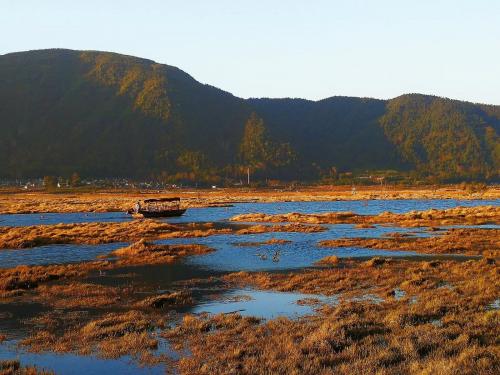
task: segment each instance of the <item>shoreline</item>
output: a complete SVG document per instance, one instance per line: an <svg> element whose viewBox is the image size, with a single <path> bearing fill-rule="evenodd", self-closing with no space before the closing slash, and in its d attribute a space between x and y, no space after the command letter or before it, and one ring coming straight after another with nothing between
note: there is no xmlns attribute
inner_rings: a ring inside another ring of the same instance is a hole
<svg viewBox="0 0 500 375"><path fill-rule="evenodd" d="M59 193L12 191L0 191L0 214L72 213L83 212L112 212L127 211L138 199L161 197L180 197L185 208L223 207L227 205L243 203L302 202L378 200L422 200L445 199L472 200L500 200L500 187L492 186L483 191L472 193L465 190L459 185L452 186L430 187L364 186L358 187L353 191L351 186L333 186L305 187L291 191L286 191L282 189L240 189L228 188L206 189L183 189L148 192L125 191L67 192Z"/></svg>

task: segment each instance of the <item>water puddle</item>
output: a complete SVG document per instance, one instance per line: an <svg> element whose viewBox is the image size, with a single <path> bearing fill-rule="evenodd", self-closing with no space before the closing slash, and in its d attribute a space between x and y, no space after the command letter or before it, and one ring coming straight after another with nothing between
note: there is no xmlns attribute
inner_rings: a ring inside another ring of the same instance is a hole
<svg viewBox="0 0 500 375"><path fill-rule="evenodd" d="M19 360L23 366L35 366L40 370L44 369L53 371L57 374L85 375L110 374L141 374L156 375L165 374L165 367L164 365L149 367L140 366L129 357L123 357L116 359L103 359L93 356L82 356L74 354L38 353L33 353L27 352L18 348L15 341L11 341L0 344L0 360Z"/></svg>
<svg viewBox="0 0 500 375"><path fill-rule="evenodd" d="M376 295L372 294L367 294L360 296L351 298L351 301L358 302L369 302L375 304L379 304L384 302L385 300L382 298Z"/></svg>
<svg viewBox="0 0 500 375"><path fill-rule="evenodd" d="M230 291L224 294L216 300L203 302L189 312L196 314L202 313L221 314L238 313L245 316L252 316L267 319L272 319L280 316L284 316L290 318L296 318L301 316L314 314L315 309L324 304L335 304L338 302L335 296L328 297L319 295L313 295L289 292L264 291L248 289L240 289Z"/></svg>
<svg viewBox="0 0 500 375"><path fill-rule="evenodd" d="M269 271L290 270L313 266L318 261L326 256L335 255L342 257L406 256L418 254L413 252L375 250L359 248L334 248L336 249L318 247L316 243L325 237L323 233L267 233L263 234L239 236L235 235L228 235L197 238L196 242L213 248L217 251L201 256L189 257L185 262L208 269L231 272L240 271ZM240 246L237 242L264 242L273 239L291 241L285 244L275 244L256 246ZM160 243L175 244L192 243L192 239L173 239L169 240L157 241Z"/></svg>
<svg viewBox="0 0 500 375"><path fill-rule="evenodd" d="M491 303L487 305L487 309L490 310L500 310L500 298L498 298Z"/></svg>
<svg viewBox="0 0 500 375"><path fill-rule="evenodd" d="M406 292L398 288L397 288L395 289L394 289L393 293L395 300L399 300L403 299L406 295Z"/></svg>
<svg viewBox="0 0 500 375"><path fill-rule="evenodd" d="M0 268L9 268L21 265L38 265L61 264L88 261L93 260L100 255L105 255L121 247L128 246L124 243L108 243L110 244L92 245L83 245L65 244L49 245L25 249L6 249L0 250Z"/></svg>

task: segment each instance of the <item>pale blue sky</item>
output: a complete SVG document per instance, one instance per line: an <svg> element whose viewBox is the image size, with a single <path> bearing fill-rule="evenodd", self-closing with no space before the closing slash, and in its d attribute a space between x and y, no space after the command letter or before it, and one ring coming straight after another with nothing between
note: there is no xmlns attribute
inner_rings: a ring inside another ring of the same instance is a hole
<svg viewBox="0 0 500 375"><path fill-rule="evenodd" d="M388 98L411 92L417 92L500 105L500 0L305 0L301 1L255 0L249 1L227 0L143 0L139 1L87 0L0 0L0 54L11 52L54 47L113 51L147 58L179 67L200 81L219 87L241 97L296 97L319 99L335 95L346 95Z"/></svg>

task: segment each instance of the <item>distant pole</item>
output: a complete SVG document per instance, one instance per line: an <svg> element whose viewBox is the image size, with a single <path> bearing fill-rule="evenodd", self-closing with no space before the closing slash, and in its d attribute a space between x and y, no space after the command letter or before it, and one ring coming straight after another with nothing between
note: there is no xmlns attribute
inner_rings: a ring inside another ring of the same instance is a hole
<svg viewBox="0 0 500 375"><path fill-rule="evenodd" d="M250 185L250 169L251 168L247 167L247 184Z"/></svg>

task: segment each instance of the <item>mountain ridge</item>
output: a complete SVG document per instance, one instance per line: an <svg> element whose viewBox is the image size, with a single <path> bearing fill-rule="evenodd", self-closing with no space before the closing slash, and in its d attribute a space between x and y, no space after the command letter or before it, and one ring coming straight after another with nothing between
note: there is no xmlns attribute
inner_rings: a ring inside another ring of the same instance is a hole
<svg viewBox="0 0 500 375"><path fill-rule="evenodd" d="M187 73L176 67L141 58L109 52L48 49L0 55L0 145L6 156L0 160L0 178L37 177L49 174L66 175L75 172L88 176L156 177L203 180L213 176L235 180L249 161L243 159L240 148L252 112L263 120L262 143L286 151L290 161L275 163L270 146L262 160L254 165L256 176L261 178L314 179L337 176L338 171L392 169L445 179L497 179L500 166L500 107L420 94L405 94L389 100L343 96L334 96L315 101L297 98L241 98L211 85L201 83Z"/></svg>

